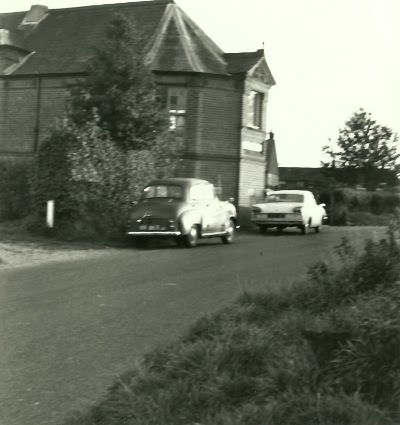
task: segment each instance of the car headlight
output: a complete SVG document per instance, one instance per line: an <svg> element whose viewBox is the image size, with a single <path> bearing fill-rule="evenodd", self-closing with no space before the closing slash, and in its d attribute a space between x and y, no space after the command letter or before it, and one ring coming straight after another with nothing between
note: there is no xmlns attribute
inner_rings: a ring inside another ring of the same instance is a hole
<svg viewBox="0 0 400 425"><path fill-rule="evenodd" d="M252 207L252 212L253 214L257 214L261 213L261 209L258 207Z"/></svg>
<svg viewBox="0 0 400 425"><path fill-rule="evenodd" d="M293 209L293 213L301 213L301 211L302 207L296 207Z"/></svg>

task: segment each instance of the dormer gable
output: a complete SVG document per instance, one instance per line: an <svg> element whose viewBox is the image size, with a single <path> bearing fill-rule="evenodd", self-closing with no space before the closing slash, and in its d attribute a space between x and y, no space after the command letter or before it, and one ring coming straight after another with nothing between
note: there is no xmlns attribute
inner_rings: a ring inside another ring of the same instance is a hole
<svg viewBox="0 0 400 425"><path fill-rule="evenodd" d="M226 74L226 69L227 65L224 56L224 52L193 22L189 16L185 13L175 4L172 2L167 6L164 14L154 35L147 45L147 62L153 70L164 70L198 72L221 74Z"/></svg>
<svg viewBox="0 0 400 425"><path fill-rule="evenodd" d="M7 29L0 29L0 74L7 74L10 69L14 69L15 66L17 66L28 57L31 52L25 48L24 43L24 38L20 32L11 31Z"/></svg>
<svg viewBox="0 0 400 425"><path fill-rule="evenodd" d="M226 53L225 57L228 64L228 73L235 75L244 75L248 78L252 78L270 87L276 84L274 79L265 59L264 53L264 49L260 49L254 52Z"/></svg>
<svg viewBox="0 0 400 425"><path fill-rule="evenodd" d="M32 5L30 10L29 10L20 24L18 28L19 29L24 31L29 30L27 31L31 31L44 19L45 19L48 14L48 7L43 5Z"/></svg>
<svg viewBox="0 0 400 425"><path fill-rule="evenodd" d="M272 74L269 68L264 56L253 66L253 68L247 73L248 77L252 78L259 81L268 86L271 87L276 84L276 83Z"/></svg>

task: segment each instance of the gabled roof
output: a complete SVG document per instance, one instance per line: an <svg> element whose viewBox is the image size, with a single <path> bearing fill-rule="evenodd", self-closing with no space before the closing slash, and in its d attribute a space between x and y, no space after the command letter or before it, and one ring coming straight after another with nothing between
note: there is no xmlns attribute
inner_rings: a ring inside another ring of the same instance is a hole
<svg viewBox="0 0 400 425"><path fill-rule="evenodd" d="M48 10L48 16L40 22L34 30L26 32L25 41L25 47L35 54L12 74L48 74L86 72L86 62L93 53L93 46L99 46L105 35L105 29L116 12L135 20L143 34L149 38L154 34L167 6L173 0L159 0L130 3ZM0 15L0 27L14 31L23 31L18 28L27 13L12 13Z"/></svg>
<svg viewBox="0 0 400 425"><path fill-rule="evenodd" d="M87 62L93 54L93 48L100 46L105 36L105 29L116 14L121 14L133 21L148 42L147 47L147 59L152 70L156 71L197 72L224 75L235 73L247 73L262 59L266 64L262 50L252 53L225 54L172 0L154 0L59 9L49 9L45 6L33 6L28 13L23 12L0 14L0 28L23 38L23 47L30 55L6 73L14 75L82 73L87 71Z"/></svg>
<svg viewBox="0 0 400 425"><path fill-rule="evenodd" d="M148 59L151 63L154 70L158 70L187 72L203 72L219 74L227 74L226 63L223 57L224 53L179 7L174 4L169 4L166 8L163 16L149 44L149 48Z"/></svg>
<svg viewBox="0 0 400 425"><path fill-rule="evenodd" d="M276 85L276 83L265 59L263 48L253 52L231 53L224 54L228 65L228 73L233 74L245 74L250 77L253 77L261 81L270 86Z"/></svg>
<svg viewBox="0 0 400 425"><path fill-rule="evenodd" d="M228 53L224 55L228 65L228 71L230 74L245 73L251 70L264 56L264 52L263 48L258 50L254 52Z"/></svg>

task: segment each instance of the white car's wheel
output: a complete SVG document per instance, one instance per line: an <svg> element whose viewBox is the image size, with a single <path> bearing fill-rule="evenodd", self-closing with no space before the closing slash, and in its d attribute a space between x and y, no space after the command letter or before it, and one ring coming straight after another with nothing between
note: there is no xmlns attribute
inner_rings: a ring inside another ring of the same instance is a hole
<svg viewBox="0 0 400 425"><path fill-rule="evenodd" d="M190 232L186 235L184 235L184 240L186 247L191 248L195 247L197 244L199 236L199 232L198 227L197 225L193 225L189 231Z"/></svg>
<svg viewBox="0 0 400 425"><path fill-rule="evenodd" d="M311 226L311 218L307 221L309 222L305 225L302 225L301 227L301 231L302 235L305 235L309 233L309 230Z"/></svg>
<svg viewBox="0 0 400 425"><path fill-rule="evenodd" d="M224 244L230 244L233 242L235 231L235 223L230 218L228 228L225 235L221 237L222 240Z"/></svg>

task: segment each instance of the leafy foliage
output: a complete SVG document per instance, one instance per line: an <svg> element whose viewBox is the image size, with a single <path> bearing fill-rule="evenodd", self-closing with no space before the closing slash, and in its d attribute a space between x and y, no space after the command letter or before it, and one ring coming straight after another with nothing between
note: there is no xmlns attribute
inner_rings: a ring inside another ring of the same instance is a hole
<svg viewBox="0 0 400 425"><path fill-rule="evenodd" d="M111 139L121 147L127 150L134 149L150 148L153 143L155 135L162 129L167 130L169 123L168 116L160 111L155 82L150 69L145 63L144 49L146 42L133 24L122 16L117 14L106 31L106 38L101 48L94 49L94 55L88 66L89 74L87 78L71 88L69 103L69 115L73 122L78 126L84 125L91 117L94 109L99 118L98 126L109 132Z"/></svg>
<svg viewBox="0 0 400 425"><path fill-rule="evenodd" d="M320 192L318 197L319 201L327 204L326 209L332 225L344 225L348 224L357 225L387 225L392 214L398 214L398 210L400 206L400 198L396 192L382 191L375 192L363 191L359 191L348 188L342 188L333 190Z"/></svg>
<svg viewBox="0 0 400 425"><path fill-rule="evenodd" d="M322 149L331 157L332 161L324 164L324 167L330 169L332 178L338 177L348 183L357 183L360 178L368 190L375 190L379 183L392 183L397 182L396 174L400 171L397 161L400 156L397 152L397 148L398 136L389 128L378 124L372 118L370 113L360 109L345 123L345 127L340 130L337 145L338 150L334 150L327 146ZM340 169L340 173L335 173L335 169Z"/></svg>
<svg viewBox="0 0 400 425"><path fill-rule="evenodd" d="M32 224L43 223L47 200L55 200L55 215L56 232L61 236L93 238L97 236L117 238L125 229L130 208L133 200L137 199L142 188L149 180L168 175L172 172L178 163L180 150L178 145L172 143L166 148L169 139L160 136L154 139L152 150L134 150L126 151L117 146L106 131L100 128L97 116L83 126L78 127L67 119L53 130L52 134L42 146L36 160L31 183L32 200L36 216Z"/></svg>
<svg viewBox="0 0 400 425"><path fill-rule="evenodd" d="M55 232L61 236L93 238L97 236L105 238L117 237L123 233L132 201L138 197L140 191L149 180L172 175L180 160L181 145L169 132L169 118L160 110L155 83L151 72L146 66L140 39L133 25L122 17L117 17L111 22L103 47L96 50L91 62L89 76L71 89L67 102L67 113L65 118L52 129L50 136L42 145L36 159L31 180L31 188L34 211L30 221L33 228L37 228L39 223L43 224L47 200L55 200Z"/></svg>

